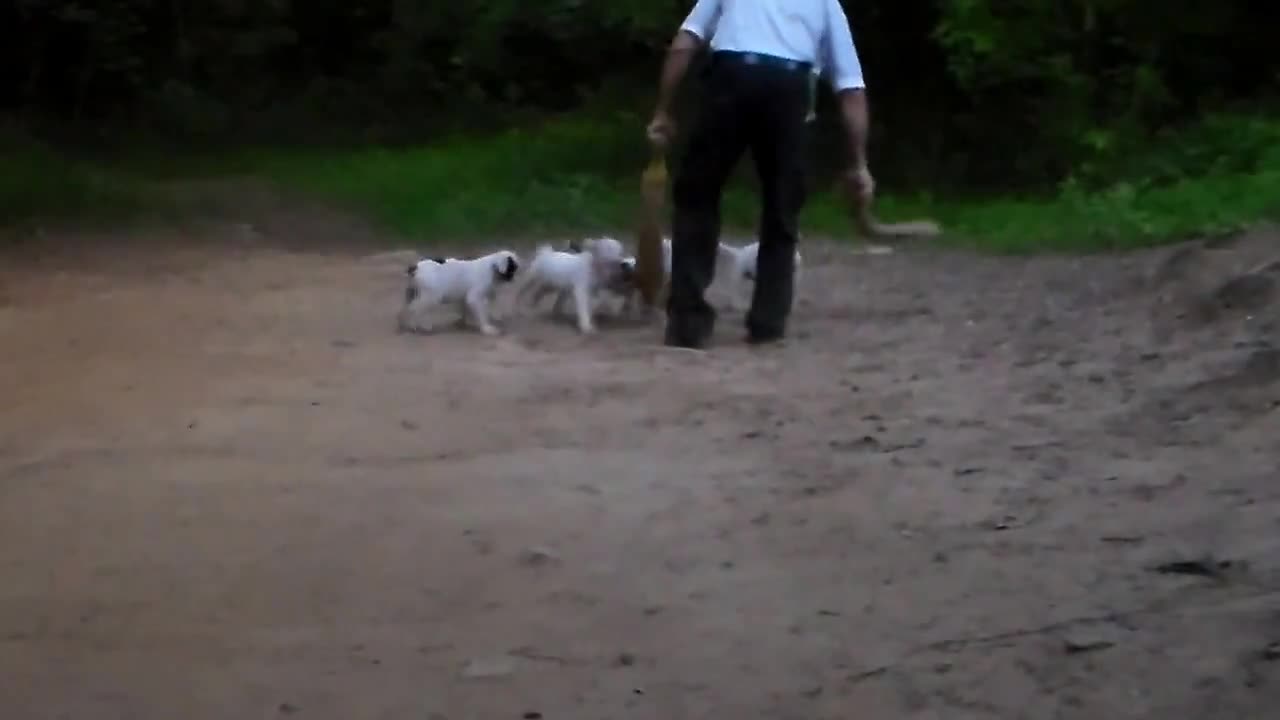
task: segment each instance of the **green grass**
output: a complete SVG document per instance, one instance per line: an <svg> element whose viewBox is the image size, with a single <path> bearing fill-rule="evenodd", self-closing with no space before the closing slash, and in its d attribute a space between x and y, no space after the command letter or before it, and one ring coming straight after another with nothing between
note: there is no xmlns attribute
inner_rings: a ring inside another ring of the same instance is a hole
<svg viewBox="0 0 1280 720"><path fill-rule="evenodd" d="M0 227L20 225L32 222L66 218L80 218L106 223L126 221L153 204L141 180L129 174L111 170L72 158L15 133L2 133L0 137Z"/></svg>
<svg viewBox="0 0 1280 720"><path fill-rule="evenodd" d="M79 162L29 142L0 158L0 224L63 216L123 220L170 201L153 189L176 177L250 176L266 180L299 197L331 203L366 215L394 232L427 242L504 234L583 233L630 228L638 201L638 176L645 159L637 118L620 116L602 121L555 122L485 138L445 137L428 146L345 150L250 149L215 155L164 156L140 155L107 165ZM993 252L1094 251L1145 246L1194 235L1216 233L1280 215L1280 123L1254 117L1237 120L1213 119L1133 155L1138 179L1097 186L1097 163L1087 177L1094 183L1068 182L1052 197L988 197L963 199L887 193L876 202L881 220L933 218L944 224L948 242ZM802 227L808 234L853 237L848 213L834 195L819 188L807 206ZM758 209L744 169L725 197L726 226L750 232Z"/></svg>

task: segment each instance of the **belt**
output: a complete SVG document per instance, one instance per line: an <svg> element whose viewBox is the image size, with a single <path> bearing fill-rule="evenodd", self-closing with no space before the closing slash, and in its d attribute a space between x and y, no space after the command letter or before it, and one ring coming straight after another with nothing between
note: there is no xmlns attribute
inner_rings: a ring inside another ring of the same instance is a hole
<svg viewBox="0 0 1280 720"><path fill-rule="evenodd" d="M795 72L810 73L814 63L760 53L723 50L717 50L712 53L712 59L716 62L726 62L736 65L741 65L770 67Z"/></svg>

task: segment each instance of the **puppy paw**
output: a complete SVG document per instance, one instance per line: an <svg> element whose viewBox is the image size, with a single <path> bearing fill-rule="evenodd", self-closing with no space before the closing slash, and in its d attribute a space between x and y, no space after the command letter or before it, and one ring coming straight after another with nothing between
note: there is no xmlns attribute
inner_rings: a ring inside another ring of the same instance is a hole
<svg viewBox="0 0 1280 720"><path fill-rule="evenodd" d="M481 333L487 336L496 336L501 334L501 331L496 327L492 325L487 325L480 328Z"/></svg>

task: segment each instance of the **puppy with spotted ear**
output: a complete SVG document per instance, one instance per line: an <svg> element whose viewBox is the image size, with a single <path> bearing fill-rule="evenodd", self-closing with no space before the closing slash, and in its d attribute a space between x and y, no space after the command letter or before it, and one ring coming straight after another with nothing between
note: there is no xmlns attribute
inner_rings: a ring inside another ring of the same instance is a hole
<svg viewBox="0 0 1280 720"><path fill-rule="evenodd" d="M624 257L621 243L611 237L587 239L580 244L580 252L555 251L549 244L539 245L525 275L528 279L516 297L518 303L528 302L536 306L547 294L557 294L556 312L566 298L573 297L579 332L589 334L594 332L594 298L599 288L611 284L622 271L620 264Z"/></svg>
<svg viewBox="0 0 1280 720"><path fill-rule="evenodd" d="M593 308L598 301L601 291L607 291L617 296L629 297L629 292L634 289L635 257L626 255L622 243L611 237L605 236L596 238L588 238L582 241L572 241L568 244L569 252L581 254L586 253L592 256L593 278L591 296ZM559 313L564 302L568 299L569 293L562 290L558 295L553 308L553 313Z"/></svg>
<svg viewBox="0 0 1280 720"><path fill-rule="evenodd" d="M616 266L611 270L609 279L594 286L592 293L592 302L599 304L601 292L605 292L622 299L622 306L613 314L621 316L629 315L639 294L638 289L635 284L635 276L636 260L634 256L625 256L616 262ZM553 308L553 313L559 313L563 302L568 298L569 294L563 291L558 295Z"/></svg>
<svg viewBox="0 0 1280 720"><path fill-rule="evenodd" d="M716 278L724 278L728 286L731 306L737 309L744 309L750 305L750 293L744 291L746 282L755 283L759 242L754 242L740 247L720 242L718 248ZM794 284L799 285L803 258L797 249L794 256Z"/></svg>
<svg viewBox="0 0 1280 720"><path fill-rule="evenodd" d="M623 298L623 302L618 312L619 315L628 316L632 313L640 294L639 289L635 284L636 258L632 256L626 256L620 261L613 281L604 288ZM662 240L662 252L664 268L664 291L669 290L672 258L671 238L667 237ZM645 307L646 315L652 312L655 308Z"/></svg>
<svg viewBox="0 0 1280 720"><path fill-rule="evenodd" d="M639 295L639 290L636 285L636 257L628 256L619 261L618 271L613 281L604 288L613 294L624 298L619 313L626 316L631 314L636 299Z"/></svg>
<svg viewBox="0 0 1280 720"><path fill-rule="evenodd" d="M437 305L454 304L460 312L459 325L465 325L469 313L483 334L493 336L500 332L491 320L489 308L499 288L507 285L514 280L521 267L519 256L511 250L502 250L475 259L427 258L407 267L408 278L403 304L398 317L401 331L430 332L433 326L426 317L426 312Z"/></svg>
<svg viewBox="0 0 1280 720"><path fill-rule="evenodd" d="M607 274L607 279L594 285L592 293L592 302L598 302L600 293L604 291L621 298L623 302L618 314L627 315L631 312L638 290L635 285L636 257L624 255L620 257L615 266ZM561 290L557 296L551 312L559 314L563 305L570 295L570 291ZM585 251L582 241L569 241L564 252L579 254ZM621 244L609 245L607 254L621 253Z"/></svg>

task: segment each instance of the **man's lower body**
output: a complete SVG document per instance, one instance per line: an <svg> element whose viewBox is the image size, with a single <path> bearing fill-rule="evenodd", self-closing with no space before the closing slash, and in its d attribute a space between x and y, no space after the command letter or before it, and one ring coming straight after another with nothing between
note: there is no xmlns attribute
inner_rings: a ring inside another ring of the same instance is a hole
<svg viewBox="0 0 1280 720"><path fill-rule="evenodd" d="M701 348L711 336L717 315L704 296L714 278L721 225L720 205L723 189L742 154L749 150L759 176L761 211L758 233L759 247L754 290L745 323L749 342L767 342L783 338L793 302L794 259L798 236L798 218L805 202L806 164L811 77L807 64L788 67L778 62L718 53L712 55L701 113L690 134L688 147L676 174L673 190L672 260L666 341L670 345Z"/></svg>

